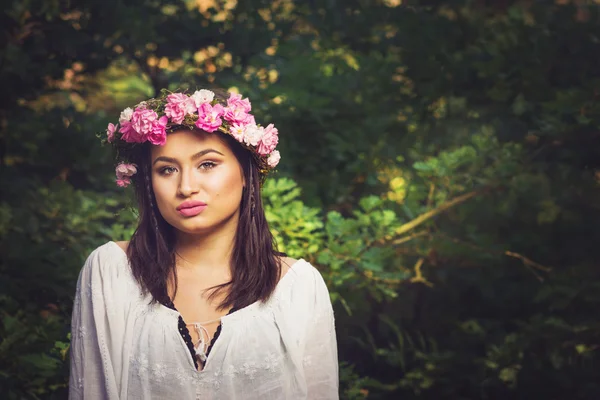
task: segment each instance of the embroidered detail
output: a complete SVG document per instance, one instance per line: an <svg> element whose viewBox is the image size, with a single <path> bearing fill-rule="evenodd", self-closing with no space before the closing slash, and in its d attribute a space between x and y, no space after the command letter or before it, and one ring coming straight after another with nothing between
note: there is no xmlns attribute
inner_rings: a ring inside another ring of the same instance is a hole
<svg viewBox="0 0 600 400"><path fill-rule="evenodd" d="M158 363L151 366L148 360L145 356L131 359L132 372L137 374L140 379L149 381L153 384L160 386L167 384L171 384L175 383L182 387L188 386L192 384L199 384L201 377L193 372L195 371L182 367L176 368L170 367L166 364Z"/></svg>
<svg viewBox="0 0 600 400"><path fill-rule="evenodd" d="M253 380L257 371L257 367L254 361L249 361L251 362L246 362L242 364L241 369L243 374L247 376L249 379Z"/></svg>
<svg viewBox="0 0 600 400"><path fill-rule="evenodd" d="M280 360L276 357L274 353L271 353L266 356L264 360L265 368L271 372L275 372L280 364Z"/></svg>
<svg viewBox="0 0 600 400"><path fill-rule="evenodd" d="M159 381L163 381L166 377L167 379L168 372L167 365L159 363L158 363L153 366L153 367L151 371L152 376L153 376Z"/></svg>
<svg viewBox="0 0 600 400"><path fill-rule="evenodd" d="M78 284L76 288L75 296L74 301L73 309L78 310L81 303L81 288L79 284Z"/></svg>
<svg viewBox="0 0 600 400"><path fill-rule="evenodd" d="M80 326L78 330L78 336L81 338L85 338L87 334L87 328L84 326Z"/></svg>
<svg viewBox="0 0 600 400"><path fill-rule="evenodd" d="M101 299L103 296L102 290L94 285L93 286L91 282L87 284L86 290L86 294L88 298L88 299L92 299L92 301Z"/></svg>
<svg viewBox="0 0 600 400"><path fill-rule="evenodd" d="M236 369L233 365L230 365L226 366L224 371L222 372L223 376L228 377L234 377L236 373Z"/></svg>
<svg viewBox="0 0 600 400"><path fill-rule="evenodd" d="M313 359L312 355L308 355L303 358L303 366L307 367L311 367L313 364Z"/></svg>
<svg viewBox="0 0 600 400"><path fill-rule="evenodd" d="M147 375L148 371L148 368L149 364L147 358L144 356L139 357L139 358L132 360L132 366L136 369L139 376L142 377L143 375Z"/></svg>
<svg viewBox="0 0 600 400"><path fill-rule="evenodd" d="M264 357L260 363L253 361L246 362L239 366L229 365L224 368L218 368L214 371L207 370L201 372L197 372L190 368L182 367L171 367L167 364L163 363L158 363L151 365L147 357L144 355L137 357L132 357L130 363L131 367L131 372L137 374L141 380L148 380L157 385L171 384L175 383L180 386L184 386L192 384L218 391L221 387L224 381L230 381L237 378L244 378L252 380L260 376L262 372L269 374L278 373L281 369L282 358L275 353L269 353Z"/></svg>
<svg viewBox="0 0 600 400"><path fill-rule="evenodd" d="M190 382L191 380L190 375L181 370L177 370L179 371L175 371L173 375L174 375L175 380L179 383L180 386L184 386Z"/></svg>
<svg viewBox="0 0 600 400"><path fill-rule="evenodd" d="M211 386L213 390L218 391L220 388L221 382L221 378L222 374L218 371L213 374L202 374L201 377L200 381L198 382L200 386L204 387Z"/></svg>

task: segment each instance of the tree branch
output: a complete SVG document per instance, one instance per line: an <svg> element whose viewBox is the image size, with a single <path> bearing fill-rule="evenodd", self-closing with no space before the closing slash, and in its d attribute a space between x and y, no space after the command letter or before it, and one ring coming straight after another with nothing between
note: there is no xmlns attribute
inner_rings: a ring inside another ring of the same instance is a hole
<svg viewBox="0 0 600 400"><path fill-rule="evenodd" d="M462 195L455 198L439 206L432 210L426 212L399 227L396 231L396 235L401 235L413 229L417 226L445 211L474 197L483 192L482 190L477 190Z"/></svg>

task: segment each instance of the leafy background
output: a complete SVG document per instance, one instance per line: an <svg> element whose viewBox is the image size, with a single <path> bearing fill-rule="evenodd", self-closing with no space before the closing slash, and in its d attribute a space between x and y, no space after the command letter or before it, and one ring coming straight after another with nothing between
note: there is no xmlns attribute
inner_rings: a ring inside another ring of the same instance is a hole
<svg viewBox="0 0 600 400"><path fill-rule="evenodd" d="M600 17L598 1L366 0L325 1L147 0L112 1L8 0L0 14L0 168L0 389L6 399L65 399L68 377L69 322L76 277L89 251L108 240L128 239L136 222L130 195L112 183L113 158L95 136L127 106L157 93L160 88L195 88L213 85L238 90L251 98L259 120L274 121L280 130L283 161L278 173L264 188L267 214L282 249L294 257L304 257L321 271L329 286L336 313L343 399L600 399L600 231Z"/></svg>

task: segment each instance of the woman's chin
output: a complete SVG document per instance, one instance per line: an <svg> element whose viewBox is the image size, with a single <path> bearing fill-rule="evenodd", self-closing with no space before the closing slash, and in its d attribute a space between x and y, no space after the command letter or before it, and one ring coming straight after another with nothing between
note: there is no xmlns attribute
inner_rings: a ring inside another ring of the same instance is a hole
<svg viewBox="0 0 600 400"><path fill-rule="evenodd" d="M198 235L207 233L211 231L215 228L214 224L196 223L179 224L177 227L176 225L175 228L184 234L194 235Z"/></svg>
<svg viewBox="0 0 600 400"><path fill-rule="evenodd" d="M203 235L211 233L223 228L223 223L216 223L213 221L199 220L201 219L195 220L189 219L182 223L173 226L182 233L188 235Z"/></svg>

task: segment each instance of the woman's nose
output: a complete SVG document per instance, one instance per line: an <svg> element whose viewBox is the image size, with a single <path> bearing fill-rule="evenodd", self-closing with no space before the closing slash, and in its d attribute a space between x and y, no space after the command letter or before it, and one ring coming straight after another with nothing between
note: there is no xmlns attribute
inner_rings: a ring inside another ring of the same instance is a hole
<svg viewBox="0 0 600 400"><path fill-rule="evenodd" d="M198 192L198 182L194 173L195 172L188 169L184 169L181 174L179 186L179 194L184 197L188 197L193 194Z"/></svg>

